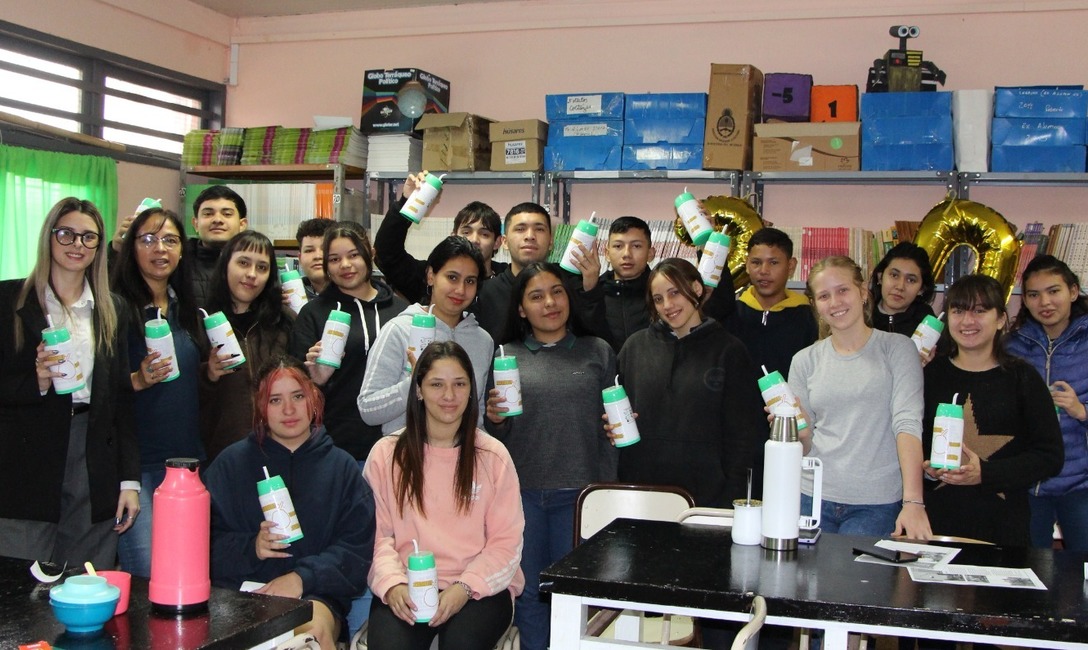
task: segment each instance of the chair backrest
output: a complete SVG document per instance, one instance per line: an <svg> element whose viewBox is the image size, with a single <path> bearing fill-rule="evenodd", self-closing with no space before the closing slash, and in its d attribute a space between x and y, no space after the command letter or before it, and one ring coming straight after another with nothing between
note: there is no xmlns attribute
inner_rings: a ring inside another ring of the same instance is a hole
<svg viewBox="0 0 1088 650"><path fill-rule="evenodd" d="M731 527L733 523L734 513L732 509L697 507L693 508L689 508L680 513L677 519L680 523L712 525Z"/></svg>
<svg viewBox="0 0 1088 650"><path fill-rule="evenodd" d="M676 521L681 512L694 506L694 500L688 492L681 487L614 483L595 483L587 486L581 491L575 508L574 545L578 544L593 535L615 519L626 518L662 521Z"/></svg>

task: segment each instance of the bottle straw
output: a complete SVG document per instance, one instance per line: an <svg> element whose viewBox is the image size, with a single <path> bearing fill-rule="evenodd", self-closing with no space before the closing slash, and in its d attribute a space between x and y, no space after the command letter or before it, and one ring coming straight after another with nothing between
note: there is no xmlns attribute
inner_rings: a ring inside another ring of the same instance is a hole
<svg viewBox="0 0 1088 650"><path fill-rule="evenodd" d="M958 397L958 393L959 392L955 393L952 399L952 404L955 405L956 405Z"/></svg>
<svg viewBox="0 0 1088 650"><path fill-rule="evenodd" d="M770 374L769 373L768 370L767 370L765 365L761 365L761 368L765 376Z"/></svg>
<svg viewBox="0 0 1088 650"><path fill-rule="evenodd" d="M157 308L157 319L161 320L162 318L162 311L161 307L159 308Z"/></svg>
<svg viewBox="0 0 1088 650"><path fill-rule="evenodd" d="M944 317L946 312L942 311L938 316L938 320L943 320Z"/></svg>
<svg viewBox="0 0 1088 650"><path fill-rule="evenodd" d="M47 314L46 317L48 327L51 329L55 327L54 322L52 316Z"/></svg>
<svg viewBox="0 0 1088 650"><path fill-rule="evenodd" d="M747 474L747 496L746 505L751 507L752 480L753 482L753 469L748 467Z"/></svg>
<svg viewBox="0 0 1088 650"><path fill-rule="evenodd" d="M499 346L499 355L500 357L504 357L505 356L503 346L501 343Z"/></svg>
<svg viewBox="0 0 1088 650"><path fill-rule="evenodd" d="M589 223L594 223L595 215L596 215L596 211L592 211L591 215L588 220Z"/></svg>
<svg viewBox="0 0 1088 650"><path fill-rule="evenodd" d="M339 311L341 310L341 302L338 301L336 304L336 310Z"/></svg>
<svg viewBox="0 0 1088 650"><path fill-rule="evenodd" d="M88 575L93 576L98 576L93 565L90 561L86 561L84 565L86 571Z"/></svg>
<svg viewBox="0 0 1088 650"><path fill-rule="evenodd" d="M615 386L619 387L619 380L618 382L619 377L618 373L615 377Z"/></svg>
<svg viewBox="0 0 1088 650"><path fill-rule="evenodd" d="M414 537L412 541L414 549L414 554L419 554L419 548L417 540Z"/></svg>
<svg viewBox="0 0 1088 650"><path fill-rule="evenodd" d="M270 476L266 465L262 467L266 480L270 479Z"/></svg>
<svg viewBox="0 0 1088 650"><path fill-rule="evenodd" d="M205 319L209 317L209 316L208 312L204 309L202 308L198 308L198 312L199 310L203 315Z"/></svg>

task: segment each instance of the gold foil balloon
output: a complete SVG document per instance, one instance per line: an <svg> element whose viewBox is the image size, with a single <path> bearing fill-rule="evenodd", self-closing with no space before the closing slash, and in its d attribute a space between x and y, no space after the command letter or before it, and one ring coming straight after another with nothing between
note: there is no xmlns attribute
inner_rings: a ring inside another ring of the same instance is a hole
<svg viewBox="0 0 1088 650"><path fill-rule="evenodd" d="M934 277L943 278L946 263L957 246L966 245L976 253L977 265L975 272L992 277L1000 283L1005 292L1006 302L1012 294L1022 243L1015 237L1016 227L1010 223L998 212L980 203L951 197L933 207L922 221L914 242L928 252Z"/></svg>
<svg viewBox="0 0 1088 650"><path fill-rule="evenodd" d="M737 197L721 196L711 196L700 201L715 230L729 235L731 239L731 248L727 263L733 281L734 289L741 289L749 283L746 267L749 241L753 233L763 227L763 222L758 212L745 200ZM694 245L682 221L677 216L674 226L674 233L681 242L689 246Z"/></svg>

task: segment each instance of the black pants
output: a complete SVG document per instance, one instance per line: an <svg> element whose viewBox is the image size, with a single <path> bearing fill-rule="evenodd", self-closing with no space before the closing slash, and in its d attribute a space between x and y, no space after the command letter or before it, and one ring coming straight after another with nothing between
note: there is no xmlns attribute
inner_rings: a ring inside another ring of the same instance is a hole
<svg viewBox="0 0 1088 650"><path fill-rule="evenodd" d="M420 624L411 625L396 617L392 610L378 598L373 598L368 625L367 645L370 650L427 650L434 637L439 636L439 650L492 650L511 622L513 604L509 590L478 600L469 600L463 608L443 625L436 627Z"/></svg>

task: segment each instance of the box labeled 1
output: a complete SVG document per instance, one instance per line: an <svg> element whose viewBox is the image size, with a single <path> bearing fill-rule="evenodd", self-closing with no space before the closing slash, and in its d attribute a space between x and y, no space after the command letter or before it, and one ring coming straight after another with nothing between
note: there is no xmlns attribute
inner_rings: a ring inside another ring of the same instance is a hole
<svg viewBox="0 0 1088 650"><path fill-rule="evenodd" d="M859 93L857 85L814 85L811 92L810 117L811 122L858 122L858 103Z"/></svg>

